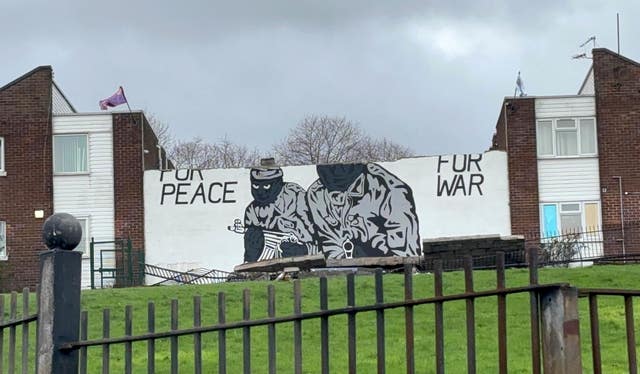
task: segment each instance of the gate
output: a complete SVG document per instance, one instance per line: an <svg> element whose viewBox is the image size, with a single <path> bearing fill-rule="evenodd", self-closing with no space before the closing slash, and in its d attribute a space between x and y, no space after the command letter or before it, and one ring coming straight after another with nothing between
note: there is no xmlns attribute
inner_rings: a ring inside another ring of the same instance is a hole
<svg viewBox="0 0 640 374"><path fill-rule="evenodd" d="M111 241L96 241L92 236L90 244L90 276L92 289L96 289L96 278L99 278L99 285L101 289L107 286L123 287L134 286L143 284L144 274L144 263L143 252L132 248L132 241L129 239L118 239Z"/></svg>

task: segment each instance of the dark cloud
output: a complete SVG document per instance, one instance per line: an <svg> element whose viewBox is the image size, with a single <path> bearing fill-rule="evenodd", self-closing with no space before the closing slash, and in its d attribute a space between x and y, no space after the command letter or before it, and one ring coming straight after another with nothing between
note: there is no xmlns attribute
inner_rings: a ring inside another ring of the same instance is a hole
<svg viewBox="0 0 640 374"><path fill-rule="evenodd" d="M179 137L201 136L213 140L226 135L229 139L267 150L307 113L343 115L357 122L375 136L384 136L408 145L421 154L482 151L489 145L502 97L512 94L517 70L521 71L529 94L575 94L590 63L586 60L574 61L571 56L582 51L577 45L596 34L599 46L615 49L615 12L622 13L622 53L640 61L640 48L634 40L640 29L633 21L640 7L623 2L567 1L376 1L370 0L282 1L117 1L59 1L11 1L0 5L0 40L5 58L0 69L0 85L41 64L53 65L58 83L80 111L97 111L97 100L111 94L118 85L124 85L133 106L143 108L168 122Z"/></svg>

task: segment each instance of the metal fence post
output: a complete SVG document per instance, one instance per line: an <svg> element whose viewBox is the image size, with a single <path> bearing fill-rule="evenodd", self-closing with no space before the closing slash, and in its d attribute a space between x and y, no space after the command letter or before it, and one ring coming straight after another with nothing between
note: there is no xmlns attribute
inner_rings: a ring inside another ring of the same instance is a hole
<svg viewBox="0 0 640 374"><path fill-rule="evenodd" d="M80 240L80 236L76 237L79 224L71 215L56 214L48 219L43 230L43 235L48 247L53 249L40 254L40 290L38 303L39 309L37 340L37 348L36 373L41 374L51 374L74 373L78 371L79 355L78 350L59 350L60 346L71 341L79 341L81 270L82 252L72 250Z"/></svg>
<svg viewBox="0 0 640 374"><path fill-rule="evenodd" d="M544 291L540 296L542 343L544 372L552 374L560 373L564 374L575 373L582 373L578 311L578 291L576 287L563 286Z"/></svg>

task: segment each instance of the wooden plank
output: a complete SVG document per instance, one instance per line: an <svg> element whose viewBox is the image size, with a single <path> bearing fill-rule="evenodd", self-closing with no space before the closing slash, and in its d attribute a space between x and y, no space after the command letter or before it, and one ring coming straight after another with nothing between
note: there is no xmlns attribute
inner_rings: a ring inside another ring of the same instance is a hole
<svg viewBox="0 0 640 374"><path fill-rule="evenodd" d="M326 267L394 267L402 266L405 264L417 265L422 263L422 256L389 256L387 257L363 257L348 259L326 259Z"/></svg>
<svg viewBox="0 0 640 374"><path fill-rule="evenodd" d="M234 267L234 272L275 272L284 270L285 267L297 267L302 270L319 267L325 267L325 258L323 254L315 254L317 255L299 256L289 257L253 262L241 264Z"/></svg>

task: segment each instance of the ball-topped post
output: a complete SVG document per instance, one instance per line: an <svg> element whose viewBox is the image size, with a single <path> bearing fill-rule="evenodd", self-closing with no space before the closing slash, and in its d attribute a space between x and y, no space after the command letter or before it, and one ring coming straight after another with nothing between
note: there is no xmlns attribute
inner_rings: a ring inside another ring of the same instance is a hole
<svg viewBox="0 0 640 374"><path fill-rule="evenodd" d="M77 350L64 351L57 348L62 344L79 340L80 300L82 257L82 252L73 250L80 242L82 238L82 227L76 218L66 213L57 213L47 218L43 226L42 233L43 241L50 250L40 253L40 277L39 310L37 339L38 343L36 369L37 373L57 374L78 372L79 355Z"/></svg>
<svg viewBox="0 0 640 374"><path fill-rule="evenodd" d="M50 249L72 250L77 247L81 240L82 236L82 228L78 220L70 214L66 213L56 213L47 218L43 226L42 235L43 240L46 246Z"/></svg>

